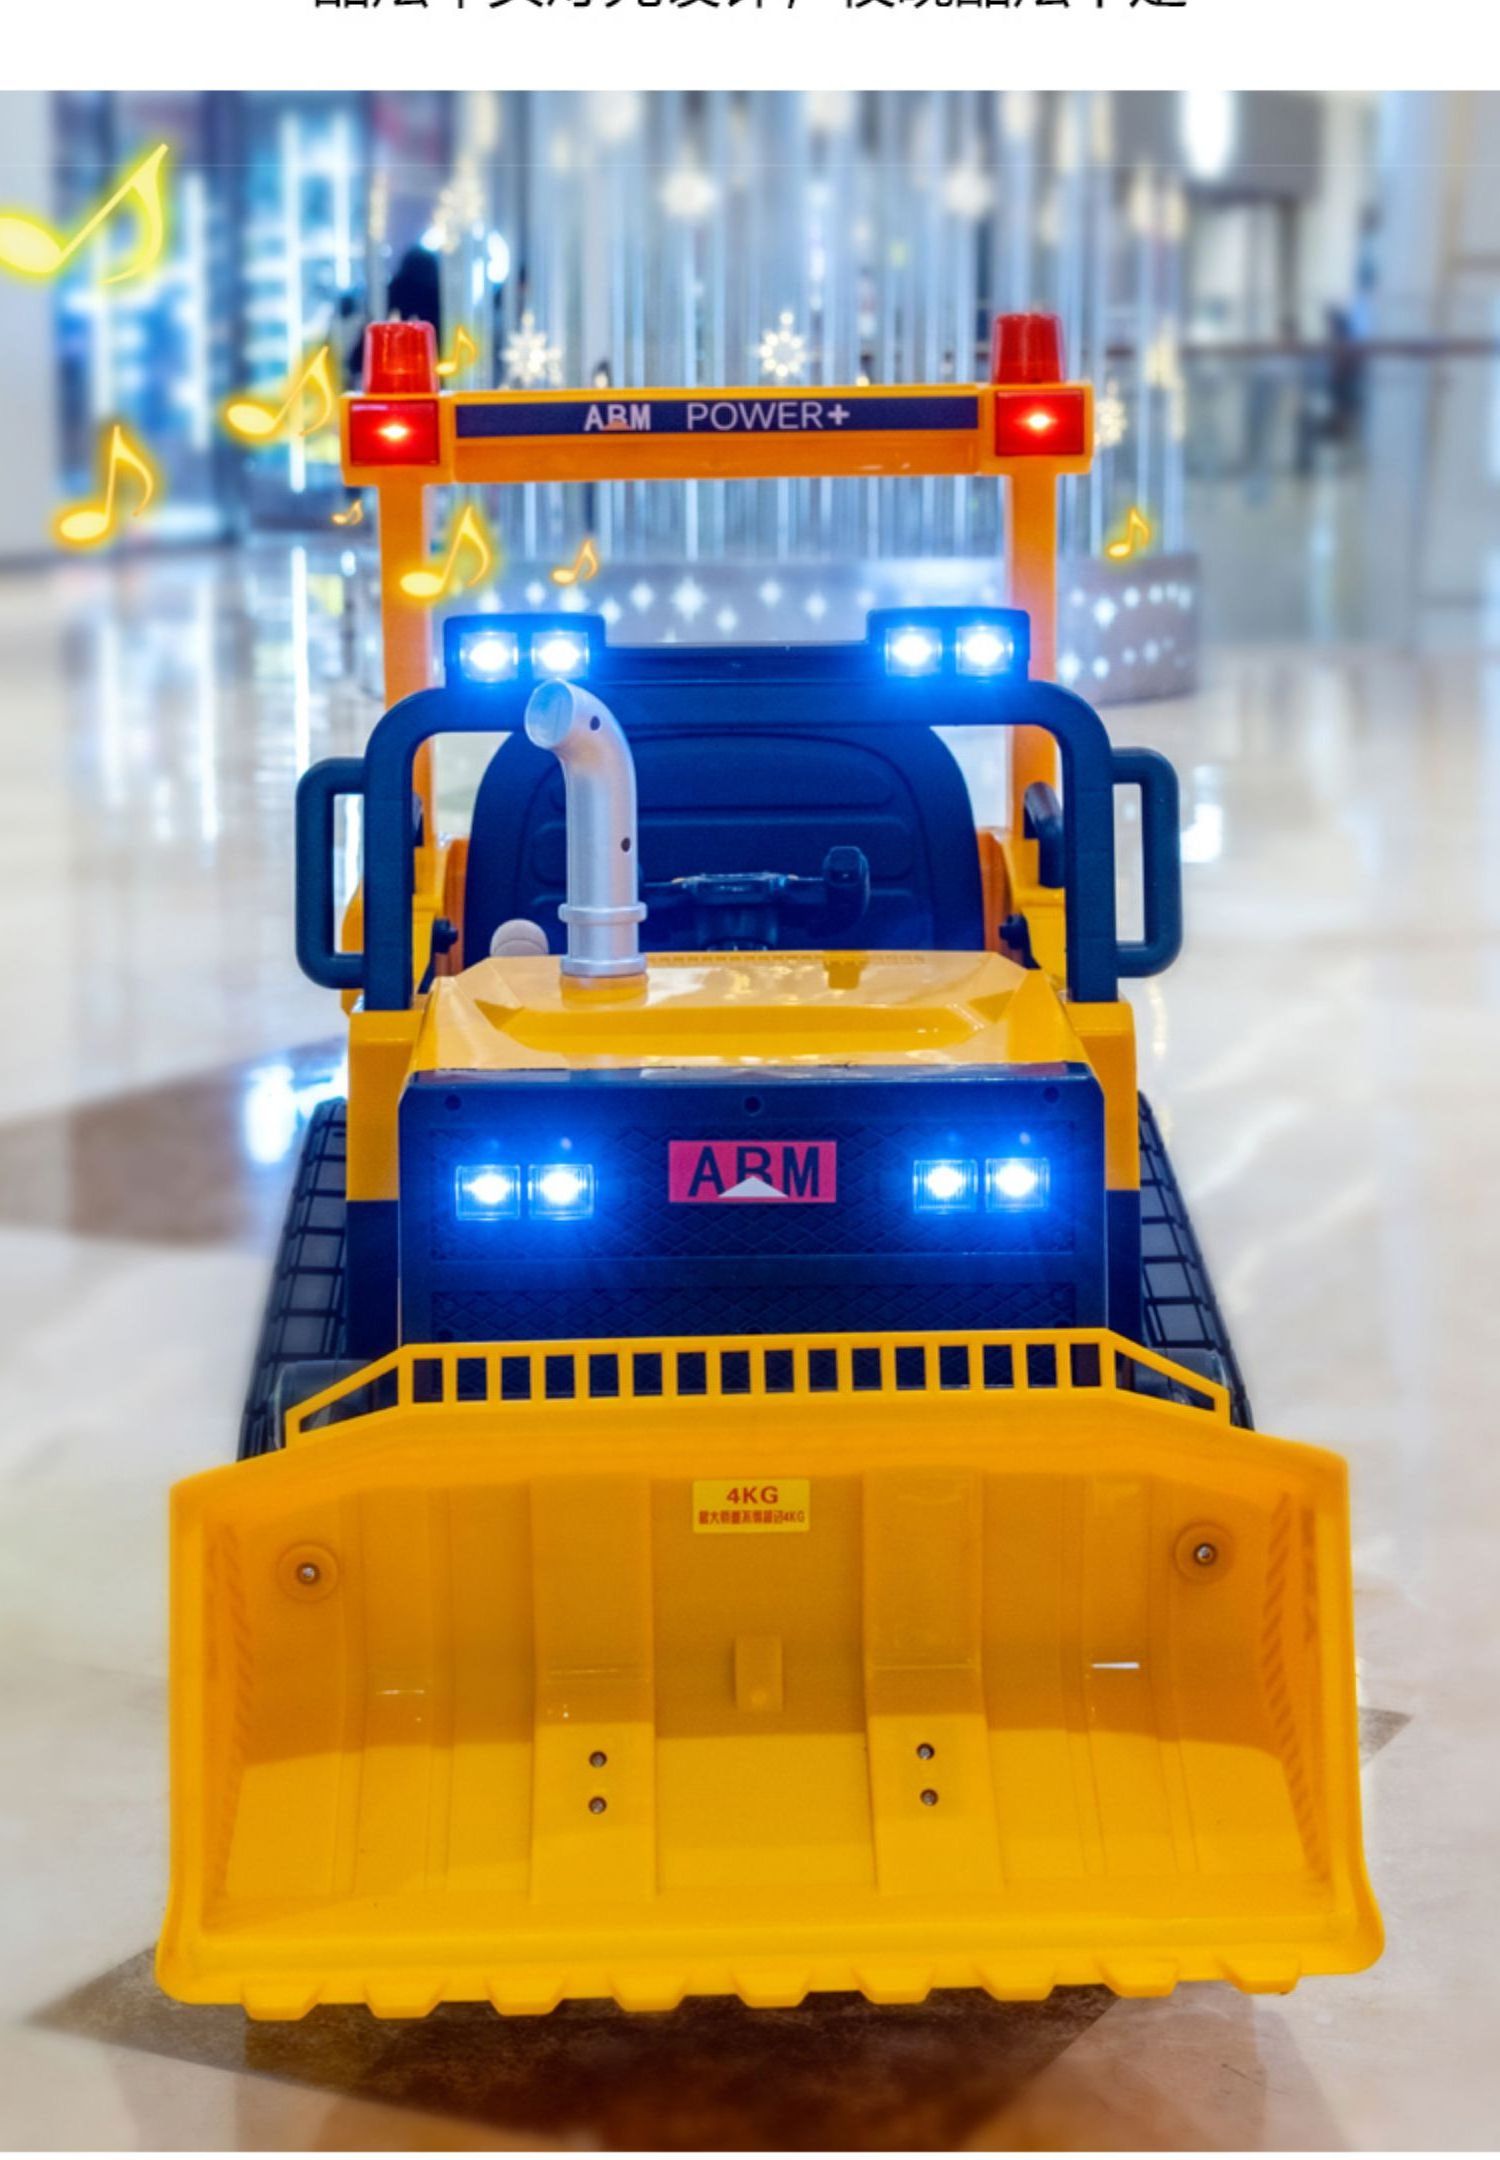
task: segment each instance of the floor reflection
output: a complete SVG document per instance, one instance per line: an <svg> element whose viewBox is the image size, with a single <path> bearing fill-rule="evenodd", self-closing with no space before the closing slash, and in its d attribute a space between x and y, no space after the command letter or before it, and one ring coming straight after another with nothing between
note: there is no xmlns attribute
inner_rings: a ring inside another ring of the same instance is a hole
<svg viewBox="0 0 1500 2160"><path fill-rule="evenodd" d="M270 1251L286 1200L296 1149L314 1104L345 1089L342 1044L336 1041L297 1048L273 1058L245 1060L221 1069L0 1124L0 1225L61 1229L84 1235L174 1244L217 1243Z"/></svg>
<svg viewBox="0 0 1500 2160"><path fill-rule="evenodd" d="M797 2010L752 2011L733 2000L701 1998L663 2015L628 2014L611 2005L575 2002L539 2019L501 2019L486 2006L449 2005L412 2024L377 2021L362 2008L324 2008L295 2025L252 2024L238 2010L183 2007L160 1996L145 1952L41 2013L39 2022L55 2030L230 2070L247 2070L398 2107L450 2115L516 2136L576 2147L748 2150L952 2149L968 2142L1108 2009L1114 1999L1105 1989L1061 1989L1044 2003L1006 2005L973 1993L939 1993L920 2006L877 2007L853 1996L820 1996Z"/></svg>

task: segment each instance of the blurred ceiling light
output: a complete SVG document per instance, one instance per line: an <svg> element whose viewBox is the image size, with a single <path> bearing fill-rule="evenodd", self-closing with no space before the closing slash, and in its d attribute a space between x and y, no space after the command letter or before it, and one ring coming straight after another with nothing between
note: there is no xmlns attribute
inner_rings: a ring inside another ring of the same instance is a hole
<svg viewBox="0 0 1500 2160"><path fill-rule="evenodd" d="M1009 141L1018 142L1029 139L1035 131L1037 101L1035 92L1021 90L1011 90L1003 93L1001 111L1002 132Z"/></svg>
<svg viewBox="0 0 1500 2160"><path fill-rule="evenodd" d="M946 208L956 216L977 220L983 217L993 205L995 191L989 176L975 163L970 162L953 166L945 176L942 185L942 197Z"/></svg>
<svg viewBox="0 0 1500 2160"><path fill-rule="evenodd" d="M1149 237L1153 229L1155 213L1155 192L1153 176L1149 167L1140 166L1133 172L1128 197L1128 217L1132 232L1138 237Z"/></svg>
<svg viewBox="0 0 1500 2160"><path fill-rule="evenodd" d="M709 213L717 201L718 191L713 179L698 166L684 163L668 174L662 185L660 195L661 202L668 215L686 222L698 222Z"/></svg>
<svg viewBox="0 0 1500 2160"><path fill-rule="evenodd" d="M1222 177L1231 163L1237 139L1238 117L1234 91L1190 90L1182 93L1180 113L1181 140L1188 169L1196 178L1210 180Z"/></svg>
<svg viewBox="0 0 1500 2160"><path fill-rule="evenodd" d="M501 137L501 110L499 96L493 91L471 91L462 94L466 141L469 147L479 155L498 149Z"/></svg>
<svg viewBox="0 0 1500 2160"><path fill-rule="evenodd" d="M1097 449L1104 450L1116 448L1123 442L1128 428L1128 414L1124 399L1119 394L1115 384L1111 381L1095 402L1095 440Z"/></svg>
<svg viewBox="0 0 1500 2160"><path fill-rule="evenodd" d="M807 116L809 125L816 133L828 134L842 132L848 128L853 118L855 102L853 93L841 90L822 89L810 91L807 95Z"/></svg>
<svg viewBox="0 0 1500 2160"><path fill-rule="evenodd" d="M638 130L642 107L640 92L630 89L595 92L590 98L589 113L592 129L601 141L614 144L626 140Z"/></svg>

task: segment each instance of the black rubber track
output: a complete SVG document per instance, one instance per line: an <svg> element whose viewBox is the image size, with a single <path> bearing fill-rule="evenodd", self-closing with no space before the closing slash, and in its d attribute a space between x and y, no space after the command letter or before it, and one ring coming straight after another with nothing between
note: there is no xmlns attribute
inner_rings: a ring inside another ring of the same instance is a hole
<svg viewBox="0 0 1500 2160"><path fill-rule="evenodd" d="M1249 1428L1253 1421L1244 1381L1166 1149L1149 1103L1141 1096L1139 1117L1141 1164L1143 1338L1145 1345L1192 1364L1198 1359L1217 1360L1220 1375L1229 1389L1233 1422Z"/></svg>
<svg viewBox="0 0 1500 2160"><path fill-rule="evenodd" d="M345 1355L344 1279L346 1186L346 1101L337 1098L316 1106L303 1141L295 1182L282 1229L241 1425L238 1453L241 1460L275 1450L281 1444L273 1408L280 1369L292 1361L340 1359Z"/></svg>

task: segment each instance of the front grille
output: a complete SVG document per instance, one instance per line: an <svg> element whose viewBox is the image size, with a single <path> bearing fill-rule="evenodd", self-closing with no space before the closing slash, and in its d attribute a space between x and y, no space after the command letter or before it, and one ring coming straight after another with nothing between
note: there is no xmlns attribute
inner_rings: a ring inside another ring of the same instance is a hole
<svg viewBox="0 0 1500 2160"><path fill-rule="evenodd" d="M432 1303L434 1341L559 1339L577 1333L582 1317L593 1334L625 1336L670 1334L714 1336L954 1327L964 1329L1069 1327L1076 1321L1076 1299L1072 1285L928 1284L701 1286L688 1280L669 1289L593 1288L582 1302L576 1290L546 1292L515 1285L489 1291L437 1292Z"/></svg>
<svg viewBox="0 0 1500 2160"><path fill-rule="evenodd" d="M819 1072L435 1075L407 1089L401 1112L401 1281L403 1338L447 1341L665 1332L708 1334L946 1324L974 1327L1092 1324L1105 1319L1102 1108L1097 1083L1085 1067L1034 1070ZM688 1203L671 1198L672 1143L779 1149L783 1142L832 1144L837 1156L835 1199ZM583 1162L594 1168L595 1210L585 1221L549 1222L524 1211L499 1221L460 1218L453 1196L461 1167ZM921 1214L913 1206L913 1166L924 1159L1021 1154L1045 1156L1051 1168L1046 1206L1013 1211L980 1207L962 1215Z"/></svg>

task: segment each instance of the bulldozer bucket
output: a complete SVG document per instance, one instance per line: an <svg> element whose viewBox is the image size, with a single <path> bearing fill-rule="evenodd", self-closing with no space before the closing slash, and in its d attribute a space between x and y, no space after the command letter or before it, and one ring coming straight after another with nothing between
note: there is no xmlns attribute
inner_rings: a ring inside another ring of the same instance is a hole
<svg viewBox="0 0 1500 2160"><path fill-rule="evenodd" d="M571 1996L658 2010L701 1992L784 2006L820 1989L909 2002L945 1986L1029 1999L1074 1982L1148 1996L1202 1978L1265 1991L1372 1962L1381 1937L1361 1858L1345 1473L1337 1457L1233 1426L1221 1389L1103 1331L406 1348L290 1414L285 1450L188 1479L173 1498L172 1892L157 1970L170 1994L290 2018L326 2002L366 2002L378 2016L420 2016L445 1999L538 2013Z"/></svg>

